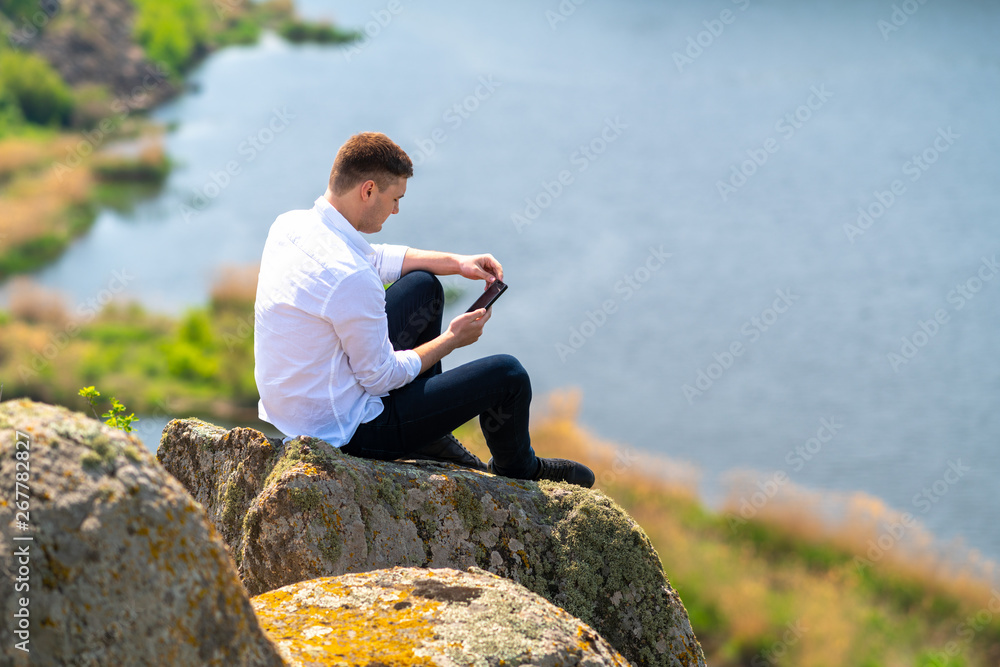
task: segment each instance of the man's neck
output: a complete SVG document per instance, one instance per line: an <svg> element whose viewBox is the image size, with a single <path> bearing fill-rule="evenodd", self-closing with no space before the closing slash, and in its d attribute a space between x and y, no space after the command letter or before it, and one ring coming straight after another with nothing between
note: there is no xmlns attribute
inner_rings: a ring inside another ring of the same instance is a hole
<svg viewBox="0 0 1000 667"><path fill-rule="evenodd" d="M350 211L346 202L335 195L332 190L328 188L323 196L341 215L353 227L358 231L358 225L351 219L355 217Z"/></svg>

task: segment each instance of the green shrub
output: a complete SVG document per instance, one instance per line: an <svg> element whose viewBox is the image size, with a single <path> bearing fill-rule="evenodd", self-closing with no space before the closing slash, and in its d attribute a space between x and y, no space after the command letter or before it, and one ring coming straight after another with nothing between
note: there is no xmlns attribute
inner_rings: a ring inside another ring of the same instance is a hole
<svg viewBox="0 0 1000 667"><path fill-rule="evenodd" d="M324 22L314 23L298 20L288 20L280 26L280 34L287 40L294 43L313 42L326 44L333 43L347 43L355 40L360 36L357 32L340 28Z"/></svg>
<svg viewBox="0 0 1000 667"><path fill-rule="evenodd" d="M204 351L198 347L189 343L181 342L175 342L165 346L166 358L168 372L171 376L183 380L199 382L210 381L215 378L218 371L218 360L213 357L206 355Z"/></svg>
<svg viewBox="0 0 1000 667"><path fill-rule="evenodd" d="M43 59L37 55L15 51L0 52L0 98L7 98L7 104L15 104L26 121L34 124L68 126L73 110L73 97L69 89L58 73Z"/></svg>
<svg viewBox="0 0 1000 667"><path fill-rule="evenodd" d="M138 10L134 28L137 41L143 46L149 58L162 64L176 74L182 72L208 42L210 19L208 5L197 0L173 0L167 3L160 0L134 0Z"/></svg>
<svg viewBox="0 0 1000 667"><path fill-rule="evenodd" d="M212 322L208 312L203 309L197 309L189 312L185 317L180 326L178 333L178 337L179 341L187 343L200 347L208 347L213 345L214 341L214 337L212 329Z"/></svg>
<svg viewBox="0 0 1000 667"><path fill-rule="evenodd" d="M214 46L220 46L247 44L253 44L258 40L261 32L260 24L249 18L245 17L241 17L228 25L214 36Z"/></svg>

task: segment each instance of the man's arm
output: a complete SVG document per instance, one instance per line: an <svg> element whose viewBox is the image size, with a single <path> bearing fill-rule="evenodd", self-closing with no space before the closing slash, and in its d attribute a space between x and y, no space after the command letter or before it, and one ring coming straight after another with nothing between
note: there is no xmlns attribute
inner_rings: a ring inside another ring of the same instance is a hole
<svg viewBox="0 0 1000 667"><path fill-rule="evenodd" d="M453 275L457 274L470 279L482 279L492 283L494 278L503 279L502 265L490 254L476 255L462 255L451 253L408 248L403 259L401 274L404 275L411 271L418 270L424 270L436 275Z"/></svg>

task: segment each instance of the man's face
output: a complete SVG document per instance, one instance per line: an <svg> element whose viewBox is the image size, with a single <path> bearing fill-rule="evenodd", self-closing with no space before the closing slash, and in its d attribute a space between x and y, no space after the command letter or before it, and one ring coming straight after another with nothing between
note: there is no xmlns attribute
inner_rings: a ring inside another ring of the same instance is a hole
<svg viewBox="0 0 1000 667"><path fill-rule="evenodd" d="M383 190L379 189L377 185L372 185L372 193L368 201L358 228L361 233L375 233L381 230L382 226L390 215L398 213L399 209L399 200L405 195L407 178L399 178L392 182Z"/></svg>

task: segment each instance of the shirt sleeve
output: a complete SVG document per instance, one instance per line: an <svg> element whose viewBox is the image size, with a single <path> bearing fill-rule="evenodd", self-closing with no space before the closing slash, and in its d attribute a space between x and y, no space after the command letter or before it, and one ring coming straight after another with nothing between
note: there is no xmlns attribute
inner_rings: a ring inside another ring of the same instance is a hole
<svg viewBox="0 0 1000 667"><path fill-rule="evenodd" d="M380 244L372 244L371 247L375 252L374 265L383 283L393 283L401 277L402 266L405 254L409 247L402 245Z"/></svg>
<svg viewBox="0 0 1000 667"><path fill-rule="evenodd" d="M357 273L344 278L335 288L326 306L324 316L333 325L354 376L367 393L376 396L386 396L390 390L406 385L420 373L421 363L419 355L413 350L395 351L389 341L385 302L384 289L371 273Z"/></svg>

